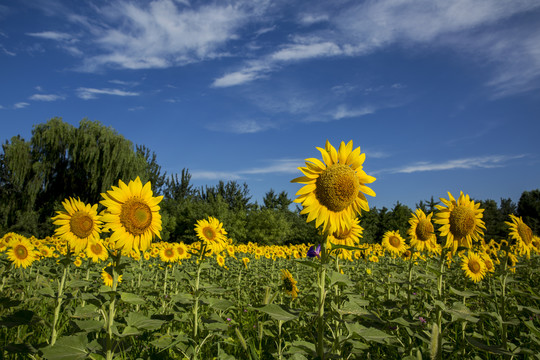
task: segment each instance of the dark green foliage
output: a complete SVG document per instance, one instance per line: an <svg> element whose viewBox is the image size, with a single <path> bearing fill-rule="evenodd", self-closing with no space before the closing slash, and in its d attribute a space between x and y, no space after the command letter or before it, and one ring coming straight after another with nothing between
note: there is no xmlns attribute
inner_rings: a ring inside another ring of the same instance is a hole
<svg viewBox="0 0 540 360"><path fill-rule="evenodd" d="M521 196L518 203L517 210L517 215L521 217L526 224L530 227L534 234L539 234L540 228L540 189L529 191L524 191Z"/></svg>

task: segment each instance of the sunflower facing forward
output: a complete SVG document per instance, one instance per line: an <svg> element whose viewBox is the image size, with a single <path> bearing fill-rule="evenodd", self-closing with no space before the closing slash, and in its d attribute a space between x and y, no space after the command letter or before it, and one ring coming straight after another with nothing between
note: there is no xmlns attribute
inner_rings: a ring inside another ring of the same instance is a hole
<svg viewBox="0 0 540 360"><path fill-rule="evenodd" d="M39 254L36 250L33 244L27 239L21 236L12 239L9 244L10 248L7 252L8 259L12 262L15 267L21 267L25 268L29 266L38 258Z"/></svg>
<svg viewBox="0 0 540 360"><path fill-rule="evenodd" d="M463 255L462 260L461 266L467 276L476 283L477 282L483 279L486 274L487 270L485 263L481 256L473 252L469 252L467 256Z"/></svg>
<svg viewBox="0 0 540 360"><path fill-rule="evenodd" d="M417 209L415 213L412 213L413 216L409 219L410 226L408 230L408 234L411 240L410 241L411 246L420 252L425 250L430 251L434 251L437 240L431 220L433 213L426 215L421 209Z"/></svg>
<svg viewBox="0 0 540 360"><path fill-rule="evenodd" d="M352 140L346 144L342 142L338 151L327 141L324 149L316 147L321 152L323 161L315 158L306 158L306 166L298 169L305 175L294 179L290 182L305 184L295 195L299 196L293 201L304 205L301 214L308 214L307 222L315 220L316 227L322 226L324 232L331 234L336 231L351 228L353 219L363 210L369 211L368 202L364 194L375 196L375 192L364 184L375 182L375 178L366 174L362 167L366 155L360 152L360 147L353 150Z"/></svg>
<svg viewBox="0 0 540 360"><path fill-rule="evenodd" d="M70 198L61 203L66 211L57 211L58 215L52 218L54 225L60 225L55 231L55 235L67 241L70 247L76 254L85 250L89 242L99 240L102 223L97 212L97 204L92 206L81 201L78 199Z"/></svg>
<svg viewBox="0 0 540 360"><path fill-rule="evenodd" d="M440 235L446 238L446 247L451 249L452 255L456 252L458 247L463 247L470 248L472 245L472 241L479 241L483 235L483 229L485 229L484 221L482 219L484 209L480 209L480 203L475 203L469 197L469 195L464 195L462 191L457 202L449 192L449 201L443 198L439 199L447 206L437 205L438 212L434 223L442 225L439 229Z"/></svg>
<svg viewBox="0 0 540 360"><path fill-rule="evenodd" d="M404 252L409 248L406 244L404 239L400 235L398 230L394 231L388 231L383 235L382 245L385 249L389 251L394 255L400 255Z"/></svg>
<svg viewBox="0 0 540 360"><path fill-rule="evenodd" d="M533 241L534 237L533 233L529 226L524 223L521 217L518 217L510 213L511 222L505 222L509 227L509 234L511 238L516 240L517 244L518 252L522 255L527 255L527 257L530 257L530 250L533 245Z"/></svg>
<svg viewBox="0 0 540 360"><path fill-rule="evenodd" d="M198 220L195 229L197 236L205 243L208 249L217 254L226 249L227 245L227 240L226 235L227 233L223 227L223 224L217 219L213 217L208 217L208 220Z"/></svg>
<svg viewBox="0 0 540 360"><path fill-rule="evenodd" d="M118 187L112 186L113 189L101 194L104 199L100 203L107 208L105 213L102 218L106 225L112 232L110 239L115 245L116 249L122 249L122 253L129 255L132 250L139 251L144 251L149 248L153 237L156 236L161 239L160 234L162 226L159 204L163 196L154 197L151 188L151 183L147 182L144 186L138 176L134 181L130 181L127 185L120 179Z"/></svg>

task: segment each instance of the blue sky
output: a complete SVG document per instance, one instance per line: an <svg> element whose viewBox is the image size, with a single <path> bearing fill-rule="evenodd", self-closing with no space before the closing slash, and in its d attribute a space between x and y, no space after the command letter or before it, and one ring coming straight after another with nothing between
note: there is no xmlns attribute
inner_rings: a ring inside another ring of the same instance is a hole
<svg viewBox="0 0 540 360"><path fill-rule="evenodd" d="M378 178L371 186L378 195L370 199L370 206L391 207L398 201L412 207L420 200L462 191L477 199L511 198L517 202L523 191L540 188L540 4L537 0L299 1L266 0L210 1L103 1L5 0L0 3L0 141L4 142L18 133L29 140L32 126L57 116L76 126L83 117L109 125L135 144L144 144L156 153L163 170L170 174L189 169L194 186L212 185L229 180L247 183L254 199L260 202L267 190L286 191L291 199L301 185L290 183L307 157L321 157L315 146L323 147L327 138L335 146L350 140L366 154L365 172Z"/></svg>

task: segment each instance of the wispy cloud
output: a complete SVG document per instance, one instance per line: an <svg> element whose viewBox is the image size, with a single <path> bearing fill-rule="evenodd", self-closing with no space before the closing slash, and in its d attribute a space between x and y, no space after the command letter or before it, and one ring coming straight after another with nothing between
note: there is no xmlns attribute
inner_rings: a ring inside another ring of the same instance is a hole
<svg viewBox="0 0 540 360"><path fill-rule="evenodd" d="M13 52L8 50L2 45L0 43L0 50L7 55L12 56L16 56L16 53Z"/></svg>
<svg viewBox="0 0 540 360"><path fill-rule="evenodd" d="M372 114L375 112L375 108L371 107L372 106L367 106L357 109L350 109L346 106L344 105L340 105L334 113L332 114L332 118L335 120L340 120L344 118L353 118L360 117L365 115Z"/></svg>
<svg viewBox="0 0 540 360"><path fill-rule="evenodd" d="M81 87L77 89L78 97L86 100L90 99L94 99L98 97L98 95L103 95L124 96L138 96L141 94L137 92L126 91L118 89L105 88L101 89Z"/></svg>
<svg viewBox="0 0 540 360"><path fill-rule="evenodd" d="M226 122L214 123L207 125L208 129L213 131L228 132L239 134L250 134L262 132L276 127L276 124L269 121L263 120L259 120L250 119L246 120L237 120Z"/></svg>
<svg viewBox="0 0 540 360"><path fill-rule="evenodd" d="M42 101L49 102L54 101L61 100L65 99L65 97L60 95L52 94L35 94L29 97L30 100L38 101Z"/></svg>
<svg viewBox="0 0 540 360"><path fill-rule="evenodd" d="M507 166L509 161L526 157L526 154L520 154L518 155L493 155L467 158L450 160L443 162L436 163L432 162L418 162L401 167L376 171L376 173L410 173L432 171L439 171L461 169L492 168Z"/></svg>
<svg viewBox="0 0 540 360"><path fill-rule="evenodd" d="M237 180L241 179L241 176L235 173L231 172L208 171L204 170L190 170L191 178L194 180Z"/></svg>
<svg viewBox="0 0 540 360"><path fill-rule="evenodd" d="M13 106L14 109L21 109L26 107L30 105L29 103L25 102L17 102L19 103L15 103Z"/></svg>
<svg viewBox="0 0 540 360"><path fill-rule="evenodd" d="M31 33L27 33L27 35L44 39L59 41L63 41L72 40L73 36L67 33L51 31L42 31L44 32Z"/></svg>
<svg viewBox="0 0 540 360"><path fill-rule="evenodd" d="M199 170L190 171L194 180L238 180L243 179L250 175L277 174L293 174L298 173L298 167L304 165L304 159L275 159L273 160L267 160L267 166L257 167L230 172L226 172Z"/></svg>

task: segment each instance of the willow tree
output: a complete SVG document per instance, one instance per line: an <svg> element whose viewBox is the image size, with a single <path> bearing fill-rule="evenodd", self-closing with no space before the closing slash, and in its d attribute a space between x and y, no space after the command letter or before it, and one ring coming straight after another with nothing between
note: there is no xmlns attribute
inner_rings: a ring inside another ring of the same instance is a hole
<svg viewBox="0 0 540 360"><path fill-rule="evenodd" d="M100 194L108 189L120 179L127 182L139 175L143 182L156 177L152 172L160 171L159 166L149 166L147 154L138 154L132 143L110 127L103 126L100 122L83 119L76 128L58 118L54 118L45 123L34 126L30 141L26 141L19 136L13 137L2 146L4 152L0 158L0 184L2 188L0 192L0 217L0 232L17 231L30 235L43 236L50 235L51 229L50 218L58 207L61 201L67 197L77 197L87 203L97 203L101 198Z"/></svg>

